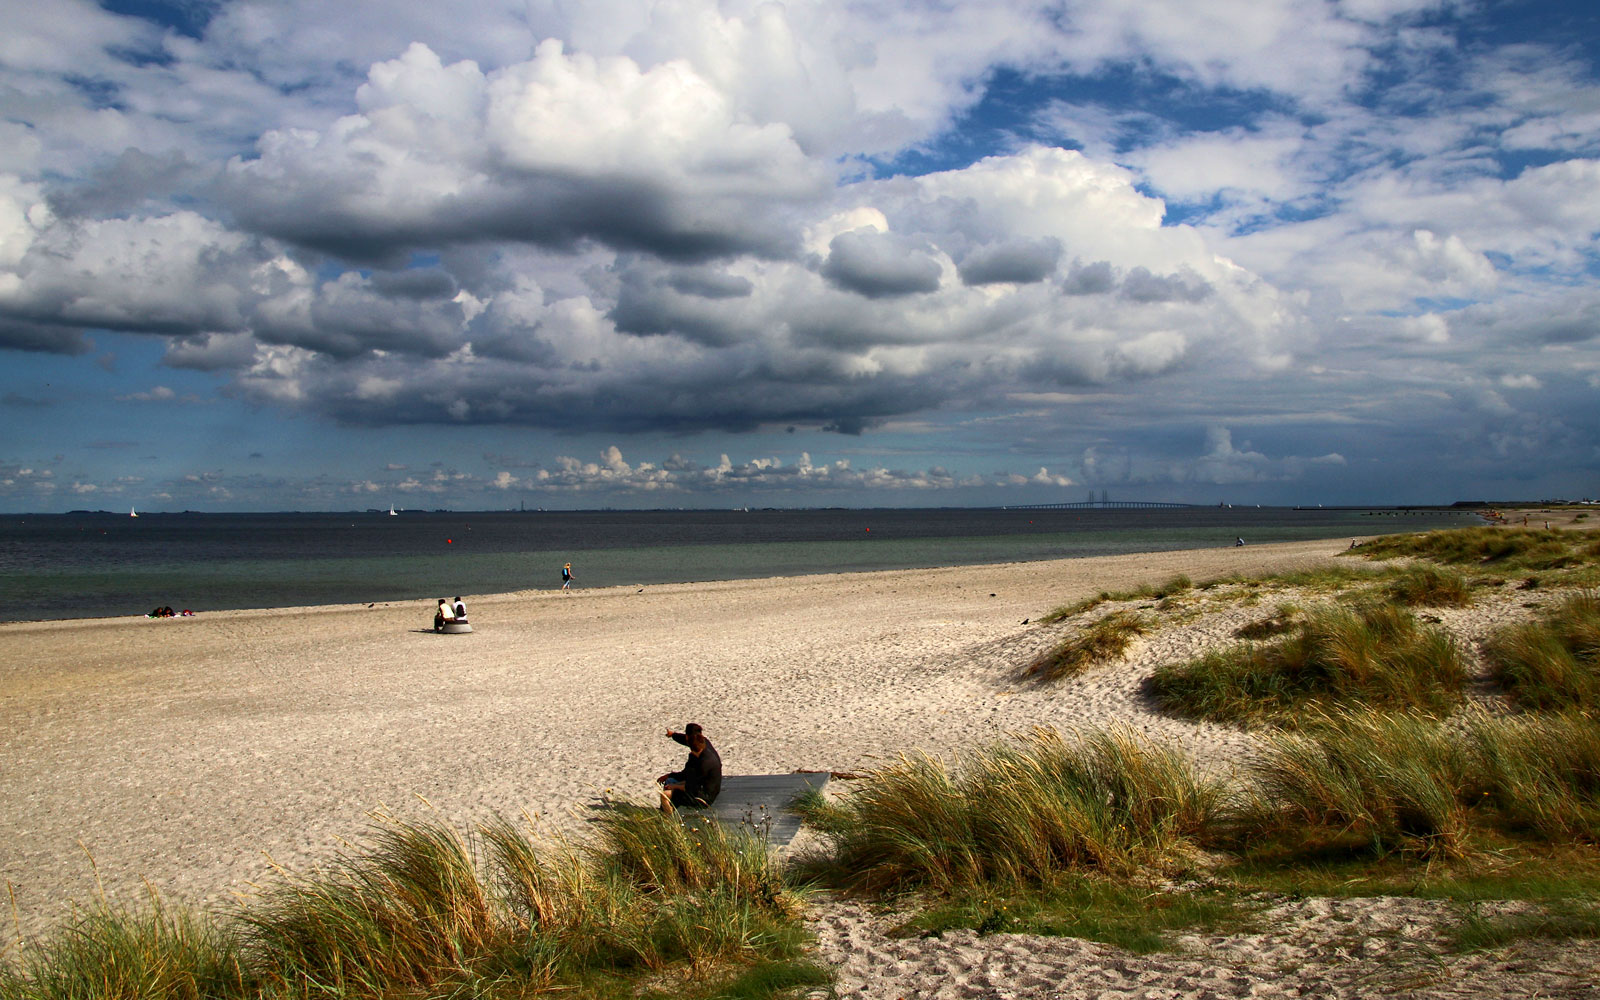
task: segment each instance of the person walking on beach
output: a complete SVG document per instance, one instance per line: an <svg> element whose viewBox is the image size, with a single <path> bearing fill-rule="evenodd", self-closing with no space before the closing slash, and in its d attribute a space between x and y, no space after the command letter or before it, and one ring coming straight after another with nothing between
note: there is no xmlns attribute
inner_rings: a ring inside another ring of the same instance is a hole
<svg viewBox="0 0 1600 1000"><path fill-rule="evenodd" d="M704 735L699 723L687 723L683 734L668 730L667 737L690 748L690 754L682 770L661 775L656 780L660 787L661 811L671 814L675 806L706 807L712 804L720 792L722 777L722 765L719 754Z"/></svg>
<svg viewBox="0 0 1600 1000"><path fill-rule="evenodd" d="M570 592L572 579L571 563L567 562L562 569L562 585L561 590Z"/></svg>

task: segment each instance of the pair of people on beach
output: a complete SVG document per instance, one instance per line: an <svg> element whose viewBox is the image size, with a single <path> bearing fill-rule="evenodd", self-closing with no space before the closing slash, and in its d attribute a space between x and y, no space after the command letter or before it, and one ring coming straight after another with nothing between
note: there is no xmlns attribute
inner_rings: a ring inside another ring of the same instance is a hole
<svg viewBox="0 0 1600 1000"><path fill-rule="evenodd" d="M660 807L663 812L672 813L676 807L704 808L712 804L720 792L722 780L722 766L720 755L705 736L700 724L691 722L686 725L684 732L679 733L669 729L665 736L690 748L689 757L681 770L660 775L656 780L660 787Z"/></svg>
<svg viewBox="0 0 1600 1000"><path fill-rule="evenodd" d="M466 620L466 609L461 597L457 595L453 602L443 598L439 599L435 617L434 626L435 631L441 630L446 622Z"/></svg>

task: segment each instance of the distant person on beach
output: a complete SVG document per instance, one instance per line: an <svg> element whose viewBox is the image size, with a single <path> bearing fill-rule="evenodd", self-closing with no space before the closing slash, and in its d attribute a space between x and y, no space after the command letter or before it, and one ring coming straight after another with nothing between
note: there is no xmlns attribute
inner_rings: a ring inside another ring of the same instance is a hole
<svg viewBox="0 0 1600 1000"><path fill-rule="evenodd" d="M446 598L440 598L437 605L434 626L435 631L441 631L446 623L454 621L456 617L455 611Z"/></svg>
<svg viewBox="0 0 1600 1000"><path fill-rule="evenodd" d="M1245 545L1245 543L1242 537L1238 537L1236 540L1235 547L1241 547Z"/></svg>
<svg viewBox="0 0 1600 1000"><path fill-rule="evenodd" d="M683 733L667 730L667 737L690 748L690 753L683 769L658 776L662 812L671 813L677 807L705 807L712 804L720 792L722 777L722 765L719 754L704 735L700 724L690 722Z"/></svg>
<svg viewBox="0 0 1600 1000"><path fill-rule="evenodd" d="M562 590L570 591L572 579L571 563L567 562L562 569Z"/></svg>
<svg viewBox="0 0 1600 1000"><path fill-rule="evenodd" d="M461 597L457 596L454 600L453 605L454 616L458 619L464 619L467 617L464 603Z"/></svg>

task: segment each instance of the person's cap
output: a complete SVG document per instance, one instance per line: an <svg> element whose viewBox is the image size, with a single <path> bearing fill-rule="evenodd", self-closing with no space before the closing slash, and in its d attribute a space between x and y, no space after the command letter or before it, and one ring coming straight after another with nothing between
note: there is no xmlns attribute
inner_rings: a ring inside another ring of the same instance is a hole
<svg viewBox="0 0 1600 1000"><path fill-rule="evenodd" d="M685 729L685 735L691 735L703 732L700 724L692 722L686 724Z"/></svg>

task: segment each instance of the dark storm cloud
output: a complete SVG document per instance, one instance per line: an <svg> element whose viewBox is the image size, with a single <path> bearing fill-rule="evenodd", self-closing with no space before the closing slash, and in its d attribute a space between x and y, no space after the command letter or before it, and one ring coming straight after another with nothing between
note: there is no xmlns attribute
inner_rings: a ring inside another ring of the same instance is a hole
<svg viewBox="0 0 1600 1000"><path fill-rule="evenodd" d="M568 250L590 241L620 250L645 252L670 261L697 262L741 254L776 258L794 254L794 238L758 207L687 197L644 179L600 176L511 176L479 180L476 187L433 199L423 198L405 211L384 205L378 208L365 196L368 177L307 173L264 185L251 173L236 170L221 185L223 199L246 228L354 261L392 262L412 250L511 241Z"/></svg>
<svg viewBox="0 0 1600 1000"><path fill-rule="evenodd" d="M980 247L967 254L958 267L958 273L965 284L975 286L1003 283L1027 284L1042 281L1053 272L1062 254L1061 243L1052 237L1035 240L1017 239Z"/></svg>
<svg viewBox="0 0 1600 1000"><path fill-rule="evenodd" d="M387 298L405 298L418 300L447 299L454 297L458 290L454 277L446 271L436 268L416 268L397 272L391 271L374 272L371 277L372 287L380 295Z"/></svg>
<svg viewBox="0 0 1600 1000"><path fill-rule="evenodd" d="M256 327L256 335L265 342L289 344L325 353L335 358L348 359L379 350L423 357L442 357L461 347L464 315L460 305L451 301L383 298L373 286L348 273L338 281L322 285L301 322L263 322Z"/></svg>
<svg viewBox="0 0 1600 1000"><path fill-rule="evenodd" d="M80 355L89 352L92 348L83 331L77 327L35 322L24 319L0 315L0 347L22 351L70 355Z"/></svg>
<svg viewBox="0 0 1600 1000"><path fill-rule="evenodd" d="M64 184L51 191L48 200L52 209L61 216L102 215L127 212L149 199L168 195L197 179L199 171L180 151L174 151L153 155L137 148L128 148L111 164L96 171L82 182Z"/></svg>
<svg viewBox="0 0 1600 1000"><path fill-rule="evenodd" d="M1121 295L1125 300L1142 303L1183 302L1194 303L1202 301L1213 293L1211 286L1197 276L1164 275L1159 277L1140 265L1131 269L1122 281Z"/></svg>
<svg viewBox="0 0 1600 1000"><path fill-rule="evenodd" d="M425 424L484 424L540 427L560 431L585 431L689 433L708 431L745 432L766 424L800 423L851 434L913 408L933 404L949 390L917 379L893 377L832 384L794 381L790 372L773 370L754 362L740 372L709 365L679 370L660 368L649 379L611 371L522 365L509 360L495 369L448 366L415 367L393 364L356 371L344 365L322 364L301 377L313 407L343 423L366 426ZM362 389L365 374L392 381L392 391L380 397Z"/></svg>
<svg viewBox="0 0 1600 1000"><path fill-rule="evenodd" d="M711 347L725 347L739 342L747 333L737 314L729 312L720 306L728 297L707 298L696 294L684 294L674 276L651 273L652 268L638 267L624 273L616 304L609 315L619 332L642 335L676 333L694 342Z"/></svg>
<svg viewBox="0 0 1600 1000"><path fill-rule="evenodd" d="M746 278L706 268L681 268L673 271L666 280L673 289L685 295L693 295L710 299L723 299L748 297L754 289L753 283Z"/></svg>
<svg viewBox="0 0 1600 1000"><path fill-rule="evenodd" d="M466 335L476 355L496 360L558 366L562 364L561 356L549 340L541 317L542 303L530 311L527 303L511 296L495 300L468 324Z"/></svg>
<svg viewBox="0 0 1600 1000"><path fill-rule="evenodd" d="M941 270L939 263L928 254L926 246L891 234L866 231L841 233L831 241L829 255L820 272L838 287L871 298L895 297L937 291L940 286Z"/></svg>
<svg viewBox="0 0 1600 1000"><path fill-rule="evenodd" d="M1500 304L1473 307L1463 311L1452 320L1452 326L1463 333L1476 332L1501 340L1536 345L1568 345L1585 343L1600 337L1600 291L1581 289L1550 297L1535 310L1512 309Z"/></svg>
<svg viewBox="0 0 1600 1000"><path fill-rule="evenodd" d="M1086 265L1074 264L1066 279L1061 284L1063 293L1070 296L1104 294L1114 289L1116 280L1114 271L1109 261L1100 261Z"/></svg>
<svg viewBox="0 0 1600 1000"><path fill-rule="evenodd" d="M173 338L161 362L168 367L199 371L214 372L245 369L254 361L257 355L257 343L251 335L243 333L235 334L202 333Z"/></svg>

